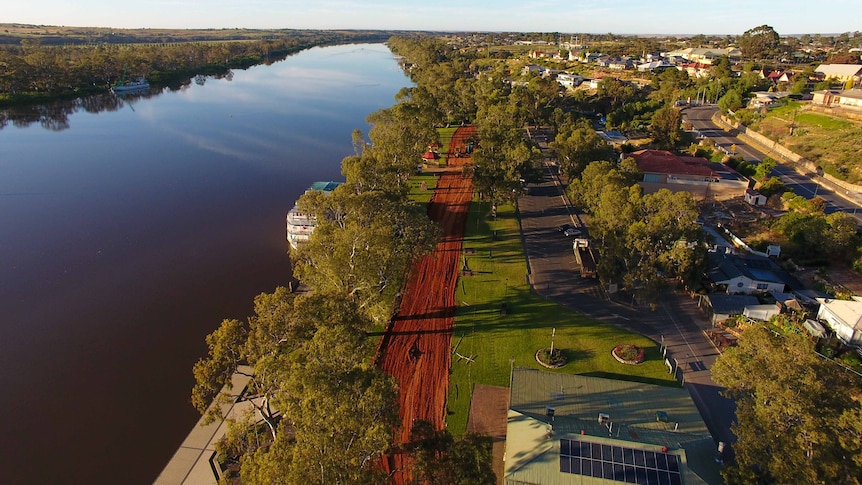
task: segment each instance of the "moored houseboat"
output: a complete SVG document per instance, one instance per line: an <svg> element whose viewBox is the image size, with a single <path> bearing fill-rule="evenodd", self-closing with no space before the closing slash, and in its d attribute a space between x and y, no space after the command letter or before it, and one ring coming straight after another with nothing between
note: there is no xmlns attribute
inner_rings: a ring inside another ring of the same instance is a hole
<svg viewBox="0 0 862 485"><path fill-rule="evenodd" d="M286 219L286 226L287 240L292 249L297 249L298 245L309 241L310 237L313 232L317 222L315 215L303 213L299 210L298 205L294 205L292 209L288 212ZM342 183L329 181L331 182L314 182L306 192L315 191L321 191L327 194L334 190Z"/></svg>

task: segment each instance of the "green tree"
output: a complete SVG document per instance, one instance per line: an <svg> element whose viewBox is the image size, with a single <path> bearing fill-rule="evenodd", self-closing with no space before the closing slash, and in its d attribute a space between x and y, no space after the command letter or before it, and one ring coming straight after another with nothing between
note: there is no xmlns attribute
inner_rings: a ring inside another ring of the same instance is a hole
<svg viewBox="0 0 862 485"><path fill-rule="evenodd" d="M579 175L590 162L606 158L609 152L607 144L584 119L576 123L568 123L561 128L550 145L556 152L561 171L571 178Z"/></svg>
<svg viewBox="0 0 862 485"><path fill-rule="evenodd" d="M727 388L726 394L737 402L737 421L732 428L738 440L735 446L736 461L722 472L729 484L774 483L849 484L858 485L862 476L862 451L860 447L860 407L858 399L862 390L855 375L841 371L836 365L816 355L812 341L798 334L778 335L763 326L746 327L736 347L730 348L718 358L712 370L713 380Z"/></svg>
<svg viewBox="0 0 862 485"><path fill-rule="evenodd" d="M300 197L299 206L304 212L316 215L317 225L310 241L299 248L294 259L296 277L316 291L346 295L356 301L361 311L377 322L385 322L391 317L396 294L400 291L409 267L416 259L432 250L440 234L439 227L428 218L424 207L375 191L360 192L351 184L344 184L328 195L318 192L310 192Z"/></svg>
<svg viewBox="0 0 862 485"><path fill-rule="evenodd" d="M650 125L650 132L653 138L653 142L660 147L665 148L672 148L679 144L682 138L681 119L681 115L680 110L670 105L666 105L654 113Z"/></svg>
<svg viewBox="0 0 862 485"><path fill-rule="evenodd" d="M743 57L755 61L772 57L777 54L780 43L780 38L778 33L769 25L762 25L748 30L740 37L739 42L740 49Z"/></svg>
<svg viewBox="0 0 862 485"><path fill-rule="evenodd" d="M777 161L771 158L767 157L764 160L757 164L755 170L754 178L758 181L762 181L766 179L776 167Z"/></svg>
<svg viewBox="0 0 862 485"><path fill-rule="evenodd" d="M438 485L494 485L497 481L492 468L492 441L490 437L468 433L456 439L446 430L434 430L430 423L423 421L416 421L411 431L411 441L407 446L413 457L413 481L417 484L428 483Z"/></svg>
<svg viewBox="0 0 862 485"><path fill-rule="evenodd" d="M720 109L725 113L738 110L743 106L741 93L735 89L733 89L728 91L719 99L717 103Z"/></svg>
<svg viewBox="0 0 862 485"><path fill-rule="evenodd" d="M224 390L222 402L240 397L251 406L251 411L230 420L226 440L217 446L222 456L238 457L241 466L240 475L245 484L293 483L346 484L373 483L382 481L374 461L387 450L398 420L394 381L373 366L372 357L375 346L366 333L373 323L359 310L356 302L344 295L319 292L299 297L280 287L274 293L259 295L255 300L255 315L245 323L227 319L207 339L209 355L194 366L196 383L191 398L202 413L206 408L206 400L225 386L242 362L253 368L247 390Z"/></svg>

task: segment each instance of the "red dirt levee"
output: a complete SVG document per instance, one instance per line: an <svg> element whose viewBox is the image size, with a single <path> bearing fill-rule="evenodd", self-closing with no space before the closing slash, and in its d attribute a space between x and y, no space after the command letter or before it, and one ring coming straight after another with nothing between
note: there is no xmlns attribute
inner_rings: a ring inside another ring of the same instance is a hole
<svg viewBox="0 0 862 485"><path fill-rule="evenodd" d="M442 225L444 236L431 254L421 259L416 265L406 286L398 314L390 323L378 347L377 364L379 368L394 376L399 386L399 397L402 426L394 444L395 451L408 441L411 428L414 420L426 420L439 430L444 428L451 356L451 338L456 304L454 296L457 281L463 235L473 190L472 180L461 175L461 167L470 158L465 158L467 141L476 134L476 127L462 127L457 130L451 141L448 153L461 153L459 158L449 156L448 167L452 169L441 175L428 208L430 218ZM405 455L397 451L384 460L383 467L390 475L392 484L403 484L411 481Z"/></svg>

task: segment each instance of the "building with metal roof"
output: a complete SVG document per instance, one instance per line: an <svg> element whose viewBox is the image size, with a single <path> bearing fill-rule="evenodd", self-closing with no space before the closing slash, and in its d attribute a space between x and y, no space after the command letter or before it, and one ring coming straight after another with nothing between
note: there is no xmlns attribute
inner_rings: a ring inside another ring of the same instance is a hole
<svg viewBox="0 0 862 485"><path fill-rule="evenodd" d="M683 389L601 378L545 372L534 369L515 368L512 375L510 405L508 416L504 477L505 485L595 485L628 483L685 485L722 483L719 471L717 446L687 391Z"/></svg>

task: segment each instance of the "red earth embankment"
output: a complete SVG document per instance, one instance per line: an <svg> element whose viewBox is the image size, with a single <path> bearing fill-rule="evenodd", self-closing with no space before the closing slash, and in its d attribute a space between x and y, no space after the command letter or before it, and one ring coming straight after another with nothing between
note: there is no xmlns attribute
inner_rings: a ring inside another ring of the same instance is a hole
<svg viewBox="0 0 862 485"><path fill-rule="evenodd" d="M451 338L456 305L454 295L457 281L463 235L473 190L472 180L461 175L462 165L470 161L466 156L467 141L476 134L476 127L462 127L457 130L450 143L448 154L461 153L461 158L450 157L448 161L449 170L440 177L428 210L430 218L442 225L444 234L434 251L417 263L405 288L398 314L390 323L378 347L377 364L379 368L394 376L399 386L399 397L402 426L393 444L395 451L409 441L412 424L416 420L426 420L439 430L444 429L451 357ZM405 456L397 451L385 460L383 466L390 475L394 484L408 483L410 477Z"/></svg>

